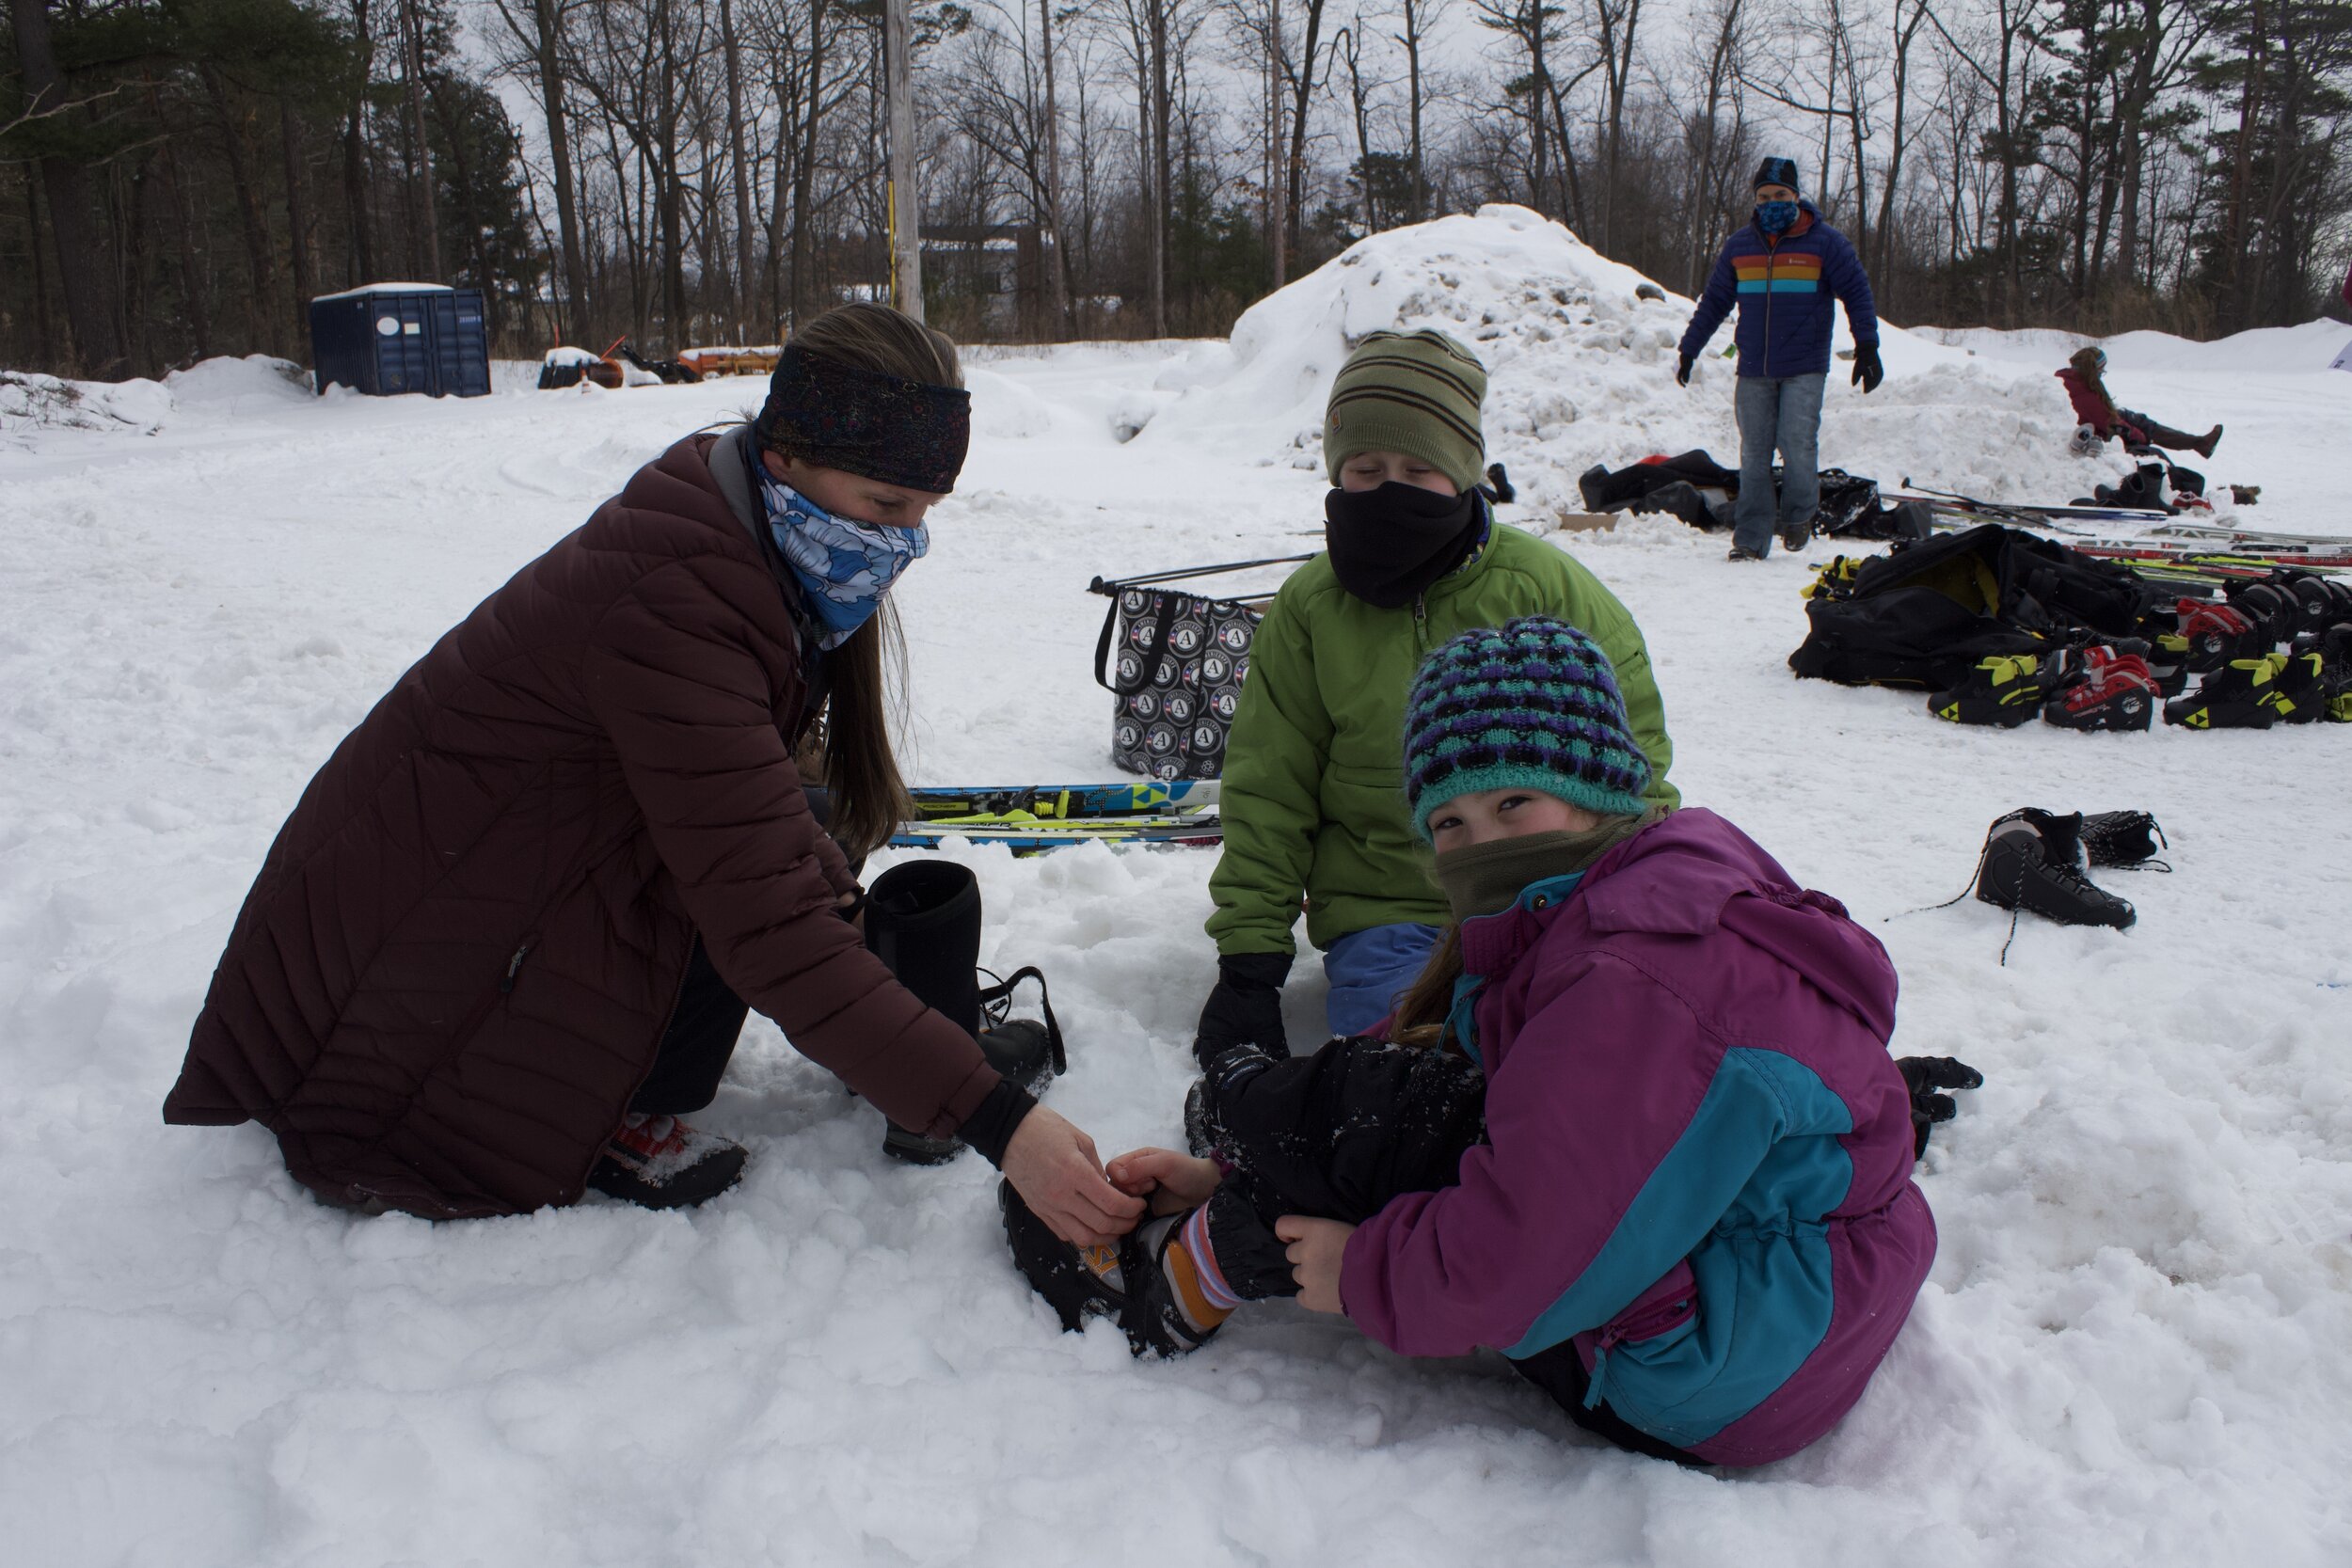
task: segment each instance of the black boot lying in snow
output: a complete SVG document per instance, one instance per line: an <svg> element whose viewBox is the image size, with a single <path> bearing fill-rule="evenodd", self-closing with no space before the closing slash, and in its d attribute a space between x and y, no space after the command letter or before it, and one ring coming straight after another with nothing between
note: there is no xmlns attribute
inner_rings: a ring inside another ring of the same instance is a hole
<svg viewBox="0 0 2352 1568"><path fill-rule="evenodd" d="M2033 808L2021 808L1996 819L1990 829L1979 861L1975 894L1980 901L2015 911L2032 912L2064 925L2106 927L2122 930L2136 922L2132 904L2097 887L2088 879L2081 814L2059 815ZM2004 963L2009 944L2006 941L2001 953Z"/></svg>

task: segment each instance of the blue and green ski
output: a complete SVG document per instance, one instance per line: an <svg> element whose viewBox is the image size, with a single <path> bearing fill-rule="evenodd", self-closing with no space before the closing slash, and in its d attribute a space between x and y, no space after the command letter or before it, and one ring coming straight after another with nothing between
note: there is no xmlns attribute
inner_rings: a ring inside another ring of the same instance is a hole
<svg viewBox="0 0 2352 1568"><path fill-rule="evenodd" d="M1219 780L1194 780L1057 785L1043 784L927 786L911 790L920 820L926 822L1025 814L1033 818L1065 821L1080 819L1190 813L1216 805L1219 798Z"/></svg>

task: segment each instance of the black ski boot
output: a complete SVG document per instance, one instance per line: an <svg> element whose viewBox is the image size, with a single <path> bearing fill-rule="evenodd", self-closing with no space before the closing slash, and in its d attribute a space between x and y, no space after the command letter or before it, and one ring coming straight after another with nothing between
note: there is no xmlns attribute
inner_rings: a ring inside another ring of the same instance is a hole
<svg viewBox="0 0 2352 1568"><path fill-rule="evenodd" d="M2093 885L2088 879L2081 814L2059 815L2033 808L2023 808L2001 816L1992 824L1980 858L1975 894L1979 900L2000 908L2032 912L2066 925L2128 927L2137 920L2133 905Z"/></svg>
<svg viewBox="0 0 2352 1568"><path fill-rule="evenodd" d="M2040 674L2040 662L2033 655L1991 657L1978 661L1959 686L1928 698L1928 710L1935 717L1963 724L2016 727L2038 716L2049 692Z"/></svg>
<svg viewBox="0 0 2352 1568"><path fill-rule="evenodd" d="M2207 674L2195 691L2166 704L2163 716L2168 723L2199 730L2234 728L2269 729L2284 713L2277 682L2286 656L2269 655L2258 657L2233 659Z"/></svg>
<svg viewBox="0 0 2352 1568"><path fill-rule="evenodd" d="M910 992L974 1036L992 1067L1034 1094L1066 1067L1063 1043L1048 1004L1043 1022L1008 1019L1010 991L1025 978L1044 979L1035 969L1025 969L986 990L979 985L977 960L981 931L981 901L977 882L968 868L949 862L926 860L904 863L881 876L868 890L866 915L866 944ZM955 1157L964 1146L956 1138L937 1139L890 1122L883 1142L885 1152L913 1164L940 1164Z"/></svg>
<svg viewBox="0 0 2352 1568"><path fill-rule="evenodd" d="M1031 1211L1009 1180L1000 1182L998 1199L1006 1234L1017 1269L1056 1312L1066 1332L1080 1332L1090 1318L1106 1318L1119 1324L1127 1337L1132 1355L1173 1357L1197 1349L1216 1329L1197 1329L1186 1317L1162 1262L1168 1244L1186 1219L1186 1212L1152 1217L1114 1243L1082 1248L1061 1240Z"/></svg>
<svg viewBox="0 0 2352 1568"><path fill-rule="evenodd" d="M2130 869L2153 863L2153 869L2170 870L2165 863L2152 860L2160 846L2169 848L2161 828L2150 813L2128 810L2086 815L2081 821L2080 835L2090 867Z"/></svg>

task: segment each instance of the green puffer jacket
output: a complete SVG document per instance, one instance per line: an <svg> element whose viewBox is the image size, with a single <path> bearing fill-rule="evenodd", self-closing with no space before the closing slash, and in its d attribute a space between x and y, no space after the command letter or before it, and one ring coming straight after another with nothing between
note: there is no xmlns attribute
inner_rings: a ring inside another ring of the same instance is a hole
<svg viewBox="0 0 2352 1568"><path fill-rule="evenodd" d="M1561 618L1591 634L1612 659L1632 728L1654 769L1648 799L1673 806L1680 798L1666 777L1673 757L1660 696L1641 632L1622 604L1580 562L1550 545L1499 522L1479 559L1430 588L1416 608L1376 609L1342 590L1326 555L1318 555L1283 583L1255 639L1222 774L1223 851L1210 886L1216 908L1205 927L1222 955L1295 951L1292 930L1305 892L1309 939L1320 948L1351 932L1395 922L1444 923L1448 908L1426 876L1427 853L1412 834L1403 789L1404 711L1409 688L1425 654L1459 632L1538 612Z"/></svg>

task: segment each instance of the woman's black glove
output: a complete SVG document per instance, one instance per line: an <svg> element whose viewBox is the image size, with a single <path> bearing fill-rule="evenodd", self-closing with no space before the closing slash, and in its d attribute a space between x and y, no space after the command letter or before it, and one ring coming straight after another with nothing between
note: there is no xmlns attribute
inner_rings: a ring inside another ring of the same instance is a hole
<svg viewBox="0 0 2352 1568"><path fill-rule="evenodd" d="M1280 989L1293 960L1289 956L1273 953L1248 953L1219 958L1219 980L1207 1000L1200 1018L1194 1051L1203 1067L1234 1045L1254 1044L1278 1060L1290 1055L1281 1015Z"/></svg>
<svg viewBox="0 0 2352 1568"><path fill-rule="evenodd" d="M1915 1136L1915 1159L1923 1158L1932 1124L1953 1119L1958 1106L1949 1094L1937 1091L1956 1089L1972 1090L1983 1085L1982 1073L1953 1057L1913 1057L1897 1058L1896 1064L1908 1088Z"/></svg>
<svg viewBox="0 0 2352 1568"><path fill-rule="evenodd" d="M1859 387L1865 394L1874 391L1882 382L1884 374L1878 349L1875 344L1863 344L1856 347L1851 383Z"/></svg>

